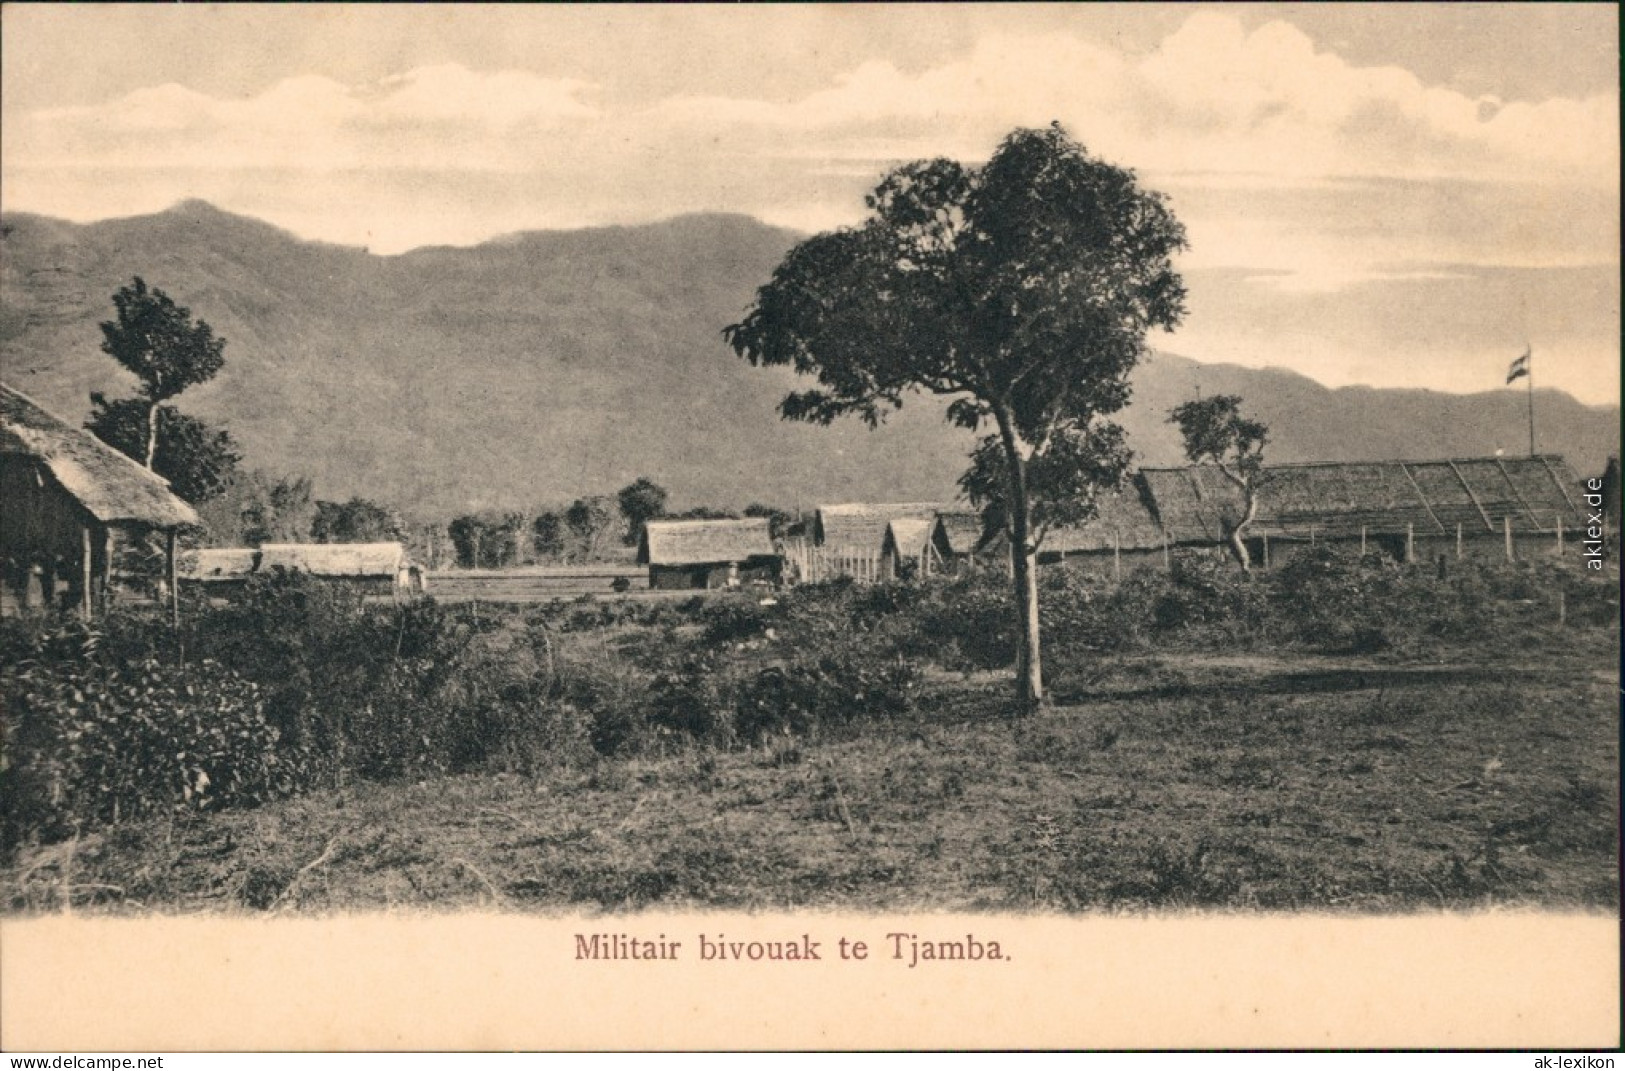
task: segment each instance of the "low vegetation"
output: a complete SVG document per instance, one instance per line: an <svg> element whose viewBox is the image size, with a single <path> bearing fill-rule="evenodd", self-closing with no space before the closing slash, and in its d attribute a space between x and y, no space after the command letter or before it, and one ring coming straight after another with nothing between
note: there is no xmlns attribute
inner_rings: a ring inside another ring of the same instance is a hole
<svg viewBox="0 0 1625 1071"><path fill-rule="evenodd" d="M262 578L230 607L186 606L179 635L141 614L116 614L94 625L32 616L0 624L4 839L0 894L9 908L337 910L411 904L623 908L651 905L907 907L1096 910L1184 907L1407 909L1513 903L1605 908L1617 904L1618 743L1614 710L1619 587L1549 563L1459 567L1444 575L1321 547L1250 578L1224 562L1192 557L1115 582L1068 567L1043 574L1051 704L1035 716L1016 716L1006 680L1015 645L1003 576L867 587L838 581L761 595L697 595L688 601L582 600L530 607L379 605L299 577Z"/></svg>

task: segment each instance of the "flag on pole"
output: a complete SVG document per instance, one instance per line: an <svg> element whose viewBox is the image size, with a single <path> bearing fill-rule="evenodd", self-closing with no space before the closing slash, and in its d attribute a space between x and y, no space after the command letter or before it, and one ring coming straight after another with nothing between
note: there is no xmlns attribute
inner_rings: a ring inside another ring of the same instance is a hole
<svg viewBox="0 0 1625 1071"><path fill-rule="evenodd" d="M1526 348L1525 354L1514 360L1509 367L1506 383L1509 385L1521 377L1530 375L1530 364L1532 353L1532 349Z"/></svg>

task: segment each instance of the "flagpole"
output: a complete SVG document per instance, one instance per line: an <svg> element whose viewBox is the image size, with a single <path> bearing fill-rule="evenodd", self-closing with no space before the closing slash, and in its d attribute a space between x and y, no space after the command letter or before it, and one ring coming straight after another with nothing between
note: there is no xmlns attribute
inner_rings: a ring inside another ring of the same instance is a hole
<svg viewBox="0 0 1625 1071"><path fill-rule="evenodd" d="M1529 456L1532 458L1536 456L1536 444L1533 396L1532 350L1526 347L1526 352L1529 356L1526 365L1526 377L1528 381L1528 391L1527 395L1528 407L1529 437Z"/></svg>

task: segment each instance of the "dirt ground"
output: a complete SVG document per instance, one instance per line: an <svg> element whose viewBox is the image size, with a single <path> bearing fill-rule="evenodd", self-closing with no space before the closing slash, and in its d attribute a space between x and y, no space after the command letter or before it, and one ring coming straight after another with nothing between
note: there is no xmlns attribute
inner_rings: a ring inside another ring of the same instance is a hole
<svg viewBox="0 0 1625 1071"><path fill-rule="evenodd" d="M1139 656L1107 659L1052 681L1053 706L1022 722L991 715L1007 686L999 674L934 679L917 715L841 739L791 740L748 751L686 750L664 757L617 760L530 776L477 775L389 785L357 783L250 810L214 815L180 813L21 853L0 877L10 912L86 911L116 913L312 913L403 908L618 912L649 907L1115 912L1191 908L1383 912L1510 905L1617 910L1619 787L1616 659L1584 651L1548 651L1524 664L1384 664L1362 659L1284 654Z"/></svg>

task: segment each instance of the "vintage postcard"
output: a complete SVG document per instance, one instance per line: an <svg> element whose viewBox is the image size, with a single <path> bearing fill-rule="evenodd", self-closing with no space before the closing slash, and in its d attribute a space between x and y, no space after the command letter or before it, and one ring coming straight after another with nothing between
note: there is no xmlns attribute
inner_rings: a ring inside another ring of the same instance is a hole
<svg viewBox="0 0 1625 1071"><path fill-rule="evenodd" d="M0 1047L31 1052L238 1050L1612 1048L1619 1034L1620 262L1618 7L1604 4L9 5L0 8L0 719Z"/></svg>

